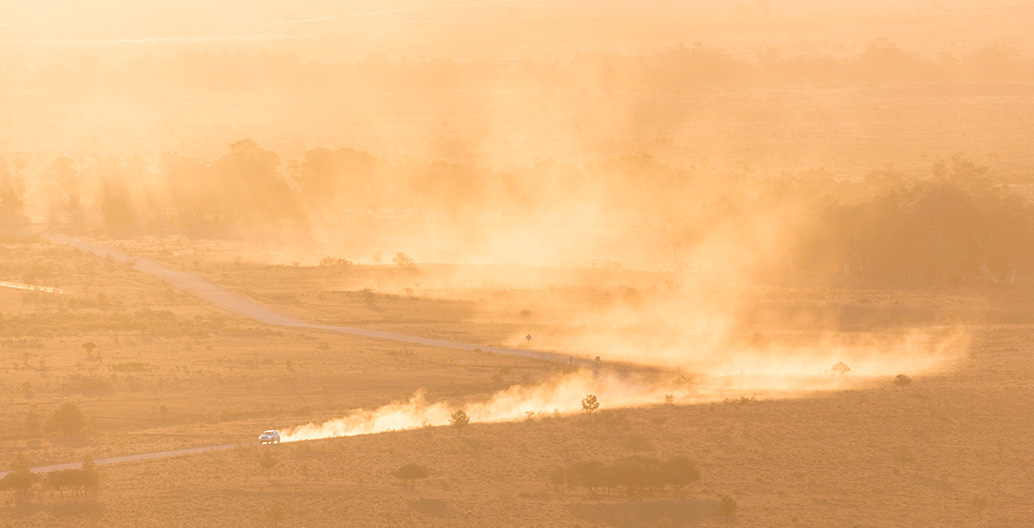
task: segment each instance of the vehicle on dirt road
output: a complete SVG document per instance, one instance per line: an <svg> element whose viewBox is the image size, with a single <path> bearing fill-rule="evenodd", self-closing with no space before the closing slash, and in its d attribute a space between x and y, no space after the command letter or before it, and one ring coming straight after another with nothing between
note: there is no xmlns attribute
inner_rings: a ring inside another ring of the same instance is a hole
<svg viewBox="0 0 1034 528"><path fill-rule="evenodd" d="M280 443L280 436L278 431L274 430L267 430L260 435L259 440L260 444L271 443Z"/></svg>

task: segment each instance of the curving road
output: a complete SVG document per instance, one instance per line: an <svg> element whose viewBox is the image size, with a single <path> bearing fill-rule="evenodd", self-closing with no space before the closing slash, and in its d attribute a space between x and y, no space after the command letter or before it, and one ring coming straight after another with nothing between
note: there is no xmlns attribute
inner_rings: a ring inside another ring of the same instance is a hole
<svg viewBox="0 0 1034 528"><path fill-rule="evenodd" d="M323 331L437 347L472 351L477 350L500 355L549 361L586 363L566 355L540 351L492 346L487 346L433 339L393 332L342 326L315 324L298 320L221 289L192 273L172 269L151 260L132 257L106 246L61 235L43 234L44 238L52 242L63 243L105 257L110 257L120 262L133 262L138 270L163 277L174 287L193 294L214 304L225 310L266 324Z"/></svg>
<svg viewBox="0 0 1034 528"><path fill-rule="evenodd" d="M317 330L438 347L471 351L478 350L500 355L561 362L573 361L581 365L587 361L560 354L539 351L490 346L480 346L464 343L432 339L398 333L343 326L325 325L309 323L295 319L223 290L194 274L172 269L150 260L132 257L106 246L56 234L42 234L44 238L52 242L61 243L121 262L133 262L138 270L163 277L174 287L198 296L225 310L263 323L281 326ZM231 449L252 444L226 444L224 445L206 446L98 459L93 462L98 465L162 458L210 451ZM30 470L37 473L67 469L81 468L82 462L69 463L36 467ZM1 479L10 471L0 471Z"/></svg>

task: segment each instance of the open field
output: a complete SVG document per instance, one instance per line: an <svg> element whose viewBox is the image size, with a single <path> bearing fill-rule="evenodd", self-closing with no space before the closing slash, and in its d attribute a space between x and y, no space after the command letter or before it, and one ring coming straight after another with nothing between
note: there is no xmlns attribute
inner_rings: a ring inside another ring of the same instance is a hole
<svg viewBox="0 0 1034 528"><path fill-rule="evenodd" d="M17 526L83 525L131 526L149 522L212 525L232 519L246 525L272 522L265 511L282 504L290 525L476 525L667 526L722 525L716 506L720 495L736 496L739 525L805 526L970 525L1021 526L1034 517L1024 493L1034 480L1024 424L1032 422L1032 361L1027 344L1034 320L1026 289L934 288L922 292L830 287L823 289L769 288L766 295L781 308L843 305L844 320L872 329L944 322L940 308L950 307L952 322L971 329L969 354L951 373L922 376L901 390L886 378L832 393L757 394L758 401L611 409L603 401L599 415L536 418L508 424L475 424L459 435L449 427L296 443L101 467L102 486L86 500L39 495L30 505L5 504L2 517ZM23 258L7 264L15 278L33 269L53 271L35 280L73 292L61 298L4 290L5 357L5 452L20 451L39 464L207 444L248 441L262 429L323 420L359 407L371 409L425 388L428 400L477 401L512 383L532 385L562 373L552 365L452 352L323 334L269 328L230 316L166 289L145 274L107 267L103 259L31 238L7 241ZM194 254L194 269L219 286L254 284L254 299L296 316L354 322L415 332L453 326L466 330L453 338L498 336L506 311L493 311L481 288L437 299L375 293L372 308L360 291L396 274L391 266L365 266L344 286L318 266L237 265L238 273L223 272L219 257ZM632 454L632 445L652 456L686 455L697 463L703 478L684 490L596 496L581 488L562 493L549 474L569 461L584 458L611 460ZM85 432L70 436L25 430L25 418L34 409L44 418L59 402L76 401L89 419ZM406 461L427 465L433 474L412 488L399 484L390 474ZM164 297L172 319L132 319L150 298ZM586 299L546 287L521 290L522 300L566 298L575 307ZM610 272L616 282L648 287L649 275ZM30 322L60 314L67 321L43 334ZM261 469L258 456L269 450L277 461L271 470ZM79 344L88 340L98 344L91 360ZM418 317L429 304L441 322ZM96 307L97 294L105 293L113 306ZM537 280L564 284L555 271ZM987 497L987 507L975 508L973 497ZM113 325L109 331L95 331L96 321ZM599 281L596 295L615 287ZM122 246L154 243L127 239Z"/></svg>
<svg viewBox="0 0 1034 528"><path fill-rule="evenodd" d="M1034 525L1034 199L1034 5L1018 0L810 0L543 2L420 0L241 0L156 2L41 0L0 9L0 527L246 526L687 528L692 527L862 528L911 527L1027 528Z"/></svg>
<svg viewBox="0 0 1034 528"><path fill-rule="evenodd" d="M1 289L5 355L3 388L7 402L3 426L6 448L22 450L38 462L61 462L88 454L97 457L176 447L251 440L255 429L294 425L353 408L379 405L408 396L419 387L446 398L493 390L491 378L501 367L509 370L508 381L538 379L544 367L521 360L497 358L462 364L469 354L316 332L293 331L264 327L201 304L200 300L174 292L153 277L113 265L108 260L32 238L8 245L22 257L6 264L17 277L35 270L39 281L63 285L65 296ZM39 435L51 410L64 400L78 402L89 421L87 437L41 441ZM39 431L25 431L26 417L39 414ZM251 422L241 431L235 425L218 433L221 422ZM97 348L89 352L80 345L93 342Z"/></svg>

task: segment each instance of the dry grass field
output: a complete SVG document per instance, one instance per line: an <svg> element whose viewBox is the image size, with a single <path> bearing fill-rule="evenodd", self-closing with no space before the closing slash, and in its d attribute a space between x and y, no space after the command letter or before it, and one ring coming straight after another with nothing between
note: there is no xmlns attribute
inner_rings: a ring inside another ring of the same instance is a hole
<svg viewBox="0 0 1034 528"><path fill-rule="evenodd" d="M917 376L908 387L895 387L889 377L831 392L758 393L755 399L621 409L602 404L598 414L531 417L514 423L475 424L460 433L449 426L233 450L98 467L102 485L86 498L61 497L41 490L25 505L5 493L0 524L14 526L275 525L282 507L283 525L402 526L722 526L719 497L733 495L739 507L731 524L749 526L1024 526L1034 517L1027 492L1034 483L1027 425L1034 422L1034 365L1027 342L1034 331L1029 289L962 287L897 292L830 285L825 288L766 288L768 302L786 309L810 305L844 311L843 320L870 331L902 325L942 324L947 311L953 324L970 327L972 339L966 358L948 374ZM563 373L556 365L455 352L314 332L267 327L220 312L197 299L172 292L155 278L34 237L11 237L4 244L21 257L5 263L7 273L64 289L64 296L2 290L4 335L4 453L23 453L36 465L218 443L250 442L262 429L326 420L357 408L375 408L425 388L428 401L475 402L510 384L532 385ZM500 310L485 290L457 292L442 298L373 293L372 305L361 291L397 274L393 266L362 266L350 283L328 280L326 267L234 264L194 255L193 270L232 290L252 284L253 299L299 317L421 333L426 330L451 339L494 342L512 326L522 324L519 314ZM596 493L581 488L562 491L549 475L577 459L614 460L637 453L662 458L683 454L697 463L702 479L681 490ZM73 435L26 430L26 416L37 412L42 421L62 402L76 402L88 420L85 430ZM407 461L427 466L431 475L410 487L392 476ZM552 307L562 295L545 287L522 292L516 303L543 296ZM613 280L646 287L651 277L630 272ZM155 241L123 239L120 245L141 248ZM96 342L92 360L80 344ZM587 301L568 294L568 308ZM267 469L260 462L269 452L275 462ZM541 282L564 283L556 272ZM600 280L598 291L615 288ZM144 316L142 310L172 314Z"/></svg>
<svg viewBox="0 0 1034 528"><path fill-rule="evenodd" d="M1034 158L1034 7L1015 0L797 0L584 2L240 0L156 2L43 0L0 10L0 527L255 526L684 528L693 527L1034 527ZM272 428L282 441L265 445L256 437ZM51 466L97 460L69 472ZM34 481L28 468L49 469Z"/></svg>

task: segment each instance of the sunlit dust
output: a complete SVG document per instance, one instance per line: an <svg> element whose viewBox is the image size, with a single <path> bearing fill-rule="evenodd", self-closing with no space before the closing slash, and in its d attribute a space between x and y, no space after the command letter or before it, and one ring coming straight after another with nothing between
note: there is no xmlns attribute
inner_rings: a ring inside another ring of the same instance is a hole
<svg viewBox="0 0 1034 528"><path fill-rule="evenodd" d="M428 402L422 390L406 401L396 402L373 410L357 409L339 418L282 430L282 441L287 442L378 433L448 425L453 412L463 410L474 423L490 423L583 413L581 401L588 395L596 395L603 410L665 404L689 405L742 398L781 399L811 396L821 392L865 387L886 381L903 372L919 375L931 375L949 371L967 352L968 340L960 334L937 337L915 334L895 344L885 343L881 346L843 347L802 355L802 350L773 352L762 354L748 350L732 352L720 360L713 358L700 361L698 365L713 364L713 369L662 374L652 371L637 372L634 367L607 367L597 374L586 368L535 386L515 386L497 393L484 402L454 404L444 401ZM850 372L837 372L834 365L845 360Z"/></svg>

